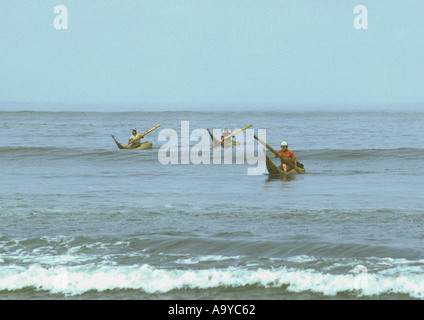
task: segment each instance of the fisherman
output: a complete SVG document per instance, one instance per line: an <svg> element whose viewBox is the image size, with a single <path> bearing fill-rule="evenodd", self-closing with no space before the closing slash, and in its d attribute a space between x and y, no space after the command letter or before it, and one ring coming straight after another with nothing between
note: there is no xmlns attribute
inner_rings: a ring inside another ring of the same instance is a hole
<svg viewBox="0 0 424 320"><path fill-rule="evenodd" d="M227 139L226 140L223 138L227 137L232 134L229 130L228 128L225 128L221 135L221 146L227 145L228 144L232 144L232 140L230 140L235 137L233 137L229 138L231 139Z"/></svg>
<svg viewBox="0 0 424 320"><path fill-rule="evenodd" d="M285 172L289 171L289 166L286 164L288 161L293 164L295 170L297 171L297 166L298 166L296 158L294 154L291 150L288 149L288 145L286 141L281 142L281 150L277 151L278 154L281 159L281 165L278 167L281 169Z"/></svg>
<svg viewBox="0 0 424 320"><path fill-rule="evenodd" d="M230 135L231 135L231 133L228 128L225 128L221 135L224 137L226 137Z"/></svg>
<svg viewBox="0 0 424 320"><path fill-rule="evenodd" d="M139 147L141 144L140 140L144 137L140 134L137 134L137 130L135 129L133 129L132 132L132 134L128 141L128 143L125 147L132 149Z"/></svg>

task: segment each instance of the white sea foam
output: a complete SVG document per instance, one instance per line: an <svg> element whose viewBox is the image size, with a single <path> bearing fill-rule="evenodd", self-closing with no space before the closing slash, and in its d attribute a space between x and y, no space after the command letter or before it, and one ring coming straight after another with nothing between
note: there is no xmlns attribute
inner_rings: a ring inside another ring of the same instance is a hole
<svg viewBox="0 0 424 320"><path fill-rule="evenodd" d="M182 258L176 261L176 263L183 264L197 264L203 262L213 262L231 260L235 260L240 258L240 256L234 256L230 257L219 255L209 255L205 256L201 256Z"/></svg>
<svg viewBox="0 0 424 320"><path fill-rule="evenodd" d="M276 269L252 269L236 267L230 267L223 269L182 270L157 268L147 265L119 266L108 266L98 267L93 265L77 266L62 266L46 268L39 265L33 265L28 268L18 267L0 267L0 291L30 288L47 291L53 294L62 294L71 296L80 295L92 290L100 292L107 290L129 289L140 290L149 294L156 293L164 293L180 289L207 289L223 287L239 287L253 285L265 288L282 288L290 292L314 292L329 296L333 296L342 293L347 293L359 296L377 296L383 294L404 294L414 298L424 298L424 273L407 273L394 275L378 273L348 274L327 274L308 269L290 269L283 267Z"/></svg>

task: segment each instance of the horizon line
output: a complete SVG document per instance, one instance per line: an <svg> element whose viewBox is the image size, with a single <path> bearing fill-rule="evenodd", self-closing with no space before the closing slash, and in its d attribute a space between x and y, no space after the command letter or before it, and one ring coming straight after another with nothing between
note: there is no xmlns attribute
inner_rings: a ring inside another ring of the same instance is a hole
<svg viewBox="0 0 424 320"><path fill-rule="evenodd" d="M343 102L321 103L290 103L290 102L278 104L274 103L254 103L250 104L242 103L212 103L208 104L204 103L176 103L173 108L171 103L158 103L140 102L118 103L114 102L108 103L77 103L55 102L31 102L9 101L0 101L0 111L23 112L106 112L110 113L157 112L229 112L254 111L263 112L267 111L294 112L311 112L336 111L340 112L393 111L418 111L416 107L424 107L424 102L400 102L380 103L374 102L366 103L362 102L354 103ZM407 108L407 110L399 110L399 108ZM106 110L97 110L102 107ZM53 108L58 108L58 110L50 110ZM84 110L77 109L84 107ZM113 110L120 107L120 110Z"/></svg>

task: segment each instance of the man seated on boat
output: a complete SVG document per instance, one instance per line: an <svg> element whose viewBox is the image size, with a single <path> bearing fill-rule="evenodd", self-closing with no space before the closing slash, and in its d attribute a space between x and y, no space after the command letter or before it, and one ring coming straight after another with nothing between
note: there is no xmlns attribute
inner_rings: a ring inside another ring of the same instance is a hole
<svg viewBox="0 0 424 320"><path fill-rule="evenodd" d="M287 166L287 162L291 163L295 170L297 171L297 162L296 158L294 154L291 150L288 149L288 145L286 141L281 142L281 150L277 151L279 155L281 160L281 165L278 167L285 172L289 171L290 169L288 165Z"/></svg>
<svg viewBox="0 0 424 320"><path fill-rule="evenodd" d="M223 139L226 137L230 135L231 135L231 133L228 128L225 128L221 135L221 146L232 144L232 138L235 138L233 137L227 139Z"/></svg>
<svg viewBox="0 0 424 320"><path fill-rule="evenodd" d="M222 147L230 145L232 145L232 141L231 138L225 139L224 138L226 137L222 136L221 137L221 145Z"/></svg>
<svg viewBox="0 0 424 320"><path fill-rule="evenodd" d="M221 135L221 136L226 137L230 135L231 135L231 133L228 128L225 128Z"/></svg>
<svg viewBox="0 0 424 320"><path fill-rule="evenodd" d="M143 138L141 134L137 134L137 130L133 128L131 137L129 139L128 143L126 147L132 148L136 148L140 146L141 144L140 140Z"/></svg>

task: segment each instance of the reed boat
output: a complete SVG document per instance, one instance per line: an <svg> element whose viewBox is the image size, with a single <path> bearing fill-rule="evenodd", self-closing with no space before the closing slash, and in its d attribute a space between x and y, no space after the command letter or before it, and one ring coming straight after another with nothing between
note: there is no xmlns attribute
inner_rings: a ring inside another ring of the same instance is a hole
<svg viewBox="0 0 424 320"><path fill-rule="evenodd" d="M152 147L152 142L148 141L141 143L141 145L139 147L135 148L128 148L122 145L117 141L113 135L112 136L112 137L119 149L139 150L151 149Z"/></svg>
<svg viewBox="0 0 424 320"><path fill-rule="evenodd" d="M141 143L140 146L139 146L135 148L130 148L122 145L117 141L113 135L112 136L112 137L119 149L124 149L139 150L143 150L152 148L152 142L148 141ZM132 143L142 138L150 132L151 132L161 126L158 124L144 133L140 135L139 136L139 137L133 140L132 139Z"/></svg>
<svg viewBox="0 0 424 320"><path fill-rule="evenodd" d="M288 170L290 171L285 171L281 170L278 166L276 166L268 156L265 151L264 151L266 159L266 164L267 170L269 175L278 175L297 174L301 174L305 173L305 169L303 168L298 167L298 171L297 171L294 169Z"/></svg>
<svg viewBox="0 0 424 320"><path fill-rule="evenodd" d="M228 147L236 145L239 145L240 143L239 141L231 140L225 142L224 145L222 145L221 140L214 137L212 133L211 133L209 129L207 129L208 132L212 140L211 146L212 145L215 147Z"/></svg>

